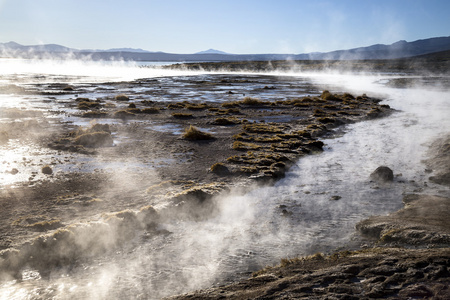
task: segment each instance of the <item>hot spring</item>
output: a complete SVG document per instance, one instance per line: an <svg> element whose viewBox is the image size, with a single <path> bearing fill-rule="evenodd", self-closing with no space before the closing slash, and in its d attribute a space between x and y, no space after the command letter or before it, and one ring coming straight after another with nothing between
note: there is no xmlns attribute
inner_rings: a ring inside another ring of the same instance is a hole
<svg viewBox="0 0 450 300"><path fill-rule="evenodd" d="M256 186L246 193L237 188L218 196L219 213L205 220L169 219L157 224L160 234L154 235L145 232L109 253L81 259L71 266L52 267L45 277L34 269L23 268L21 280L11 278L0 283L0 299L154 299L239 280L268 265L275 265L283 258L361 247L366 243L355 231L355 224L368 216L387 214L402 208L402 195L434 188L422 160L426 159L427 144L450 128L450 93L445 87L427 86L396 88L387 84L390 79L408 77L403 74L379 74L287 73L274 72L265 74L245 73L226 73L230 78L239 77L240 83L233 88L240 93L252 93L252 86L243 84L244 79L251 79L255 89L261 89L272 82L279 82L277 89L266 91L261 97L272 102L284 97L318 94L325 89L340 92L363 93L380 98L395 111L387 117L350 124L338 128L324 140L325 145L323 153L301 157L282 179L270 186ZM206 84L223 73L175 71L158 68L144 68L132 63L70 62L13 60L2 59L0 63L0 125L14 126L28 122L28 128L38 127L57 133L60 126L87 124L85 119L74 117L65 104L75 96L54 92L55 85L77 85L80 91L75 97L102 98L114 93L135 94L145 100L177 102L181 99L196 99L220 102L226 100L222 89L199 89L193 81ZM25 138L12 140L0 145L1 161L0 190L26 186L30 177L36 182L45 177L35 170L41 161L52 163L54 173L94 172L116 173L117 183L132 187L134 179L145 173L150 183L156 181L158 170L154 161L112 161L94 156L80 156L73 153L47 149ZM64 223L94 220L104 212L101 206L89 208L89 219L75 207L64 215ZM395 180L385 186L370 181L369 174L381 165L389 166L395 173ZM125 204L118 200L117 208L109 206L107 212L143 207L147 199L127 199ZM149 121L148 128L178 132L179 128L172 125L161 127ZM122 125L121 121L104 119L98 123ZM115 143L126 142L130 137L120 135ZM449 190L439 187L439 193L448 196ZM15 240L4 231L1 238ZM177 162L168 158L157 164ZM138 81L142 83L139 87L126 84ZM40 132L33 132L33 137L39 137ZM2 203L12 208L15 203ZM150 85L151 80L157 80L157 84ZM12 169L21 171L13 175ZM188 179L190 170L185 170Z"/></svg>

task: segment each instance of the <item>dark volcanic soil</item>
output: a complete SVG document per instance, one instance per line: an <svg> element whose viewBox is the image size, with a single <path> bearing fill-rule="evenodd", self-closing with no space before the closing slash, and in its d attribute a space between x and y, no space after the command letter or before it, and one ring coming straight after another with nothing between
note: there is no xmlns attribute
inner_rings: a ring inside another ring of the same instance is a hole
<svg viewBox="0 0 450 300"><path fill-rule="evenodd" d="M410 250L394 248L372 248L364 250L351 252L347 251L336 253L330 256L323 256L319 254L308 257L293 259L283 259L280 266L265 269L255 273L253 277L233 285L216 288L168 298L169 299L356 299L449 299L450 295L449 285L450 281L448 269L450 265L450 252L448 248L427 250Z"/></svg>
<svg viewBox="0 0 450 300"><path fill-rule="evenodd" d="M64 84L32 85L25 88L13 88L16 93L44 98L51 105L48 111L37 110L34 121L20 123L12 122L2 124L0 142L11 147L14 141L31 142L47 154L46 158L33 160L33 155L24 158L22 163L3 162L8 174L30 174L28 180L2 187L0 197L0 261L1 279L21 278L21 269L28 267L38 270L44 279L53 268L70 265L111 251L134 238L139 231L160 234L155 226L161 218L193 217L197 221L214 213L214 203L209 201L213 195L234 186L248 187L259 183L270 184L281 178L292 163L303 156L321 152L323 144L319 138L332 134L334 129L344 124L384 116L392 111L387 105L379 105L380 100L363 95L338 94L320 91L310 84L298 85L298 80L268 76L209 75L202 77L165 78L118 83L68 85ZM344 252L326 257L322 255L282 261L282 266L263 270L250 279L231 286L203 291L179 297L184 299L247 298L273 299L299 297L373 298L380 297L448 297L449 248L426 250L374 249L351 252ZM448 247L448 228L434 225L446 222L444 210L437 214L435 204L448 210L448 198L409 196L416 201L404 210L364 227L375 243L402 246L433 244L440 247ZM443 163L430 161L437 184L444 179L449 170L437 170ZM212 138L182 136L191 125ZM438 219L427 223L417 208L421 206ZM14 119L24 112L13 109L5 112ZM80 244L74 236L81 236L86 243ZM110 237L97 243L99 237ZM51 171L43 169L48 164Z"/></svg>

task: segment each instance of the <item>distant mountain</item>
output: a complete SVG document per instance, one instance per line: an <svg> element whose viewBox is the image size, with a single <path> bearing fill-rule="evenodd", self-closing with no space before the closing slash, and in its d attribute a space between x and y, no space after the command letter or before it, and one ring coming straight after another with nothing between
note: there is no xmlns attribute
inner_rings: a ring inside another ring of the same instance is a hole
<svg viewBox="0 0 450 300"><path fill-rule="evenodd" d="M195 53L196 54L223 54L228 55L230 54L219 50L211 49L209 49L207 50Z"/></svg>
<svg viewBox="0 0 450 300"><path fill-rule="evenodd" d="M55 44L47 44L45 45L31 46L27 47L28 49L39 52L72 52L77 50L73 49L59 45Z"/></svg>
<svg viewBox="0 0 450 300"><path fill-rule="evenodd" d="M24 46L12 41L9 41L11 42L1 44L0 42L0 47L2 47L6 49L21 49L25 47L26 46Z"/></svg>
<svg viewBox="0 0 450 300"><path fill-rule="evenodd" d="M7 43L0 43L0 53L9 51L20 52L46 52L50 53L57 52L73 52L78 51L78 50L55 44L47 44L39 45L27 46L21 45L15 42L9 42Z"/></svg>
<svg viewBox="0 0 450 300"><path fill-rule="evenodd" d="M348 60L385 59L404 58L437 52L450 50L450 37L437 37L409 42L402 40L390 45L378 44L345 50L340 50L323 53L319 52L300 54L230 54L222 51L211 49L193 54L177 54L161 52L152 52L141 49L127 48L117 48L106 50L81 50L69 48L60 45L52 44L28 46L24 46L14 42L0 43L0 57L45 58L52 58L63 59L69 57L73 59L114 60L155 61L178 61L182 62L195 61L199 62L204 61L259 61L282 60Z"/></svg>
<svg viewBox="0 0 450 300"><path fill-rule="evenodd" d="M128 52L145 53L152 53L149 51L138 48L112 48L105 51L108 52ZM99 50L98 50L96 50L101 52L106 50Z"/></svg>
<svg viewBox="0 0 450 300"><path fill-rule="evenodd" d="M309 59L343 60L362 59L389 59L410 57L430 53L448 50L450 50L450 37L437 37L409 42L402 40L390 45L378 44L366 47L362 47L346 50L341 50L324 53L316 53L308 55Z"/></svg>

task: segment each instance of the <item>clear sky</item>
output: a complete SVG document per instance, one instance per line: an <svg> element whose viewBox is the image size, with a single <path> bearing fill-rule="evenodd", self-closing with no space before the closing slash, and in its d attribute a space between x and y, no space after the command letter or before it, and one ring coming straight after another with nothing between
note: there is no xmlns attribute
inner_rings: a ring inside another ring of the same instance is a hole
<svg viewBox="0 0 450 300"><path fill-rule="evenodd" d="M193 53L212 48L235 54L258 53L291 53L322 52L366 46L379 43L390 44L400 40L410 41L439 36L450 36L450 0L245 0L84 0L0 0L0 42L14 41L26 45L54 43L77 49L103 49L127 47L175 53Z"/></svg>

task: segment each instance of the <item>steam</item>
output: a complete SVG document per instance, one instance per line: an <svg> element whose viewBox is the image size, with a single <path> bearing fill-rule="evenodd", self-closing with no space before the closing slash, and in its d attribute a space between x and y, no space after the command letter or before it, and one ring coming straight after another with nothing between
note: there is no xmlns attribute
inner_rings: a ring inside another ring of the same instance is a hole
<svg viewBox="0 0 450 300"><path fill-rule="evenodd" d="M321 74L314 77L320 85L338 87L357 92L363 91L388 97L386 103L400 110L391 117L349 125L344 136L326 141L328 149L321 155L302 158L286 177L273 187L260 187L247 194L231 194L220 199L221 213L213 219L200 223L195 222L167 223L160 225L173 233L169 245L163 244L163 253L171 253L167 256L144 247L137 255L137 262L128 269L129 257L125 258L120 267L127 274L147 274L154 267L167 271L165 280L145 277L145 283L162 291L161 295L152 289L152 294L156 299L169 291L175 293L194 289L225 281L236 272L250 272L269 264L277 263L277 258L309 254L319 251L329 251L345 245L359 245L354 234L354 224L363 218L376 214L384 214L402 208L401 195L425 188L426 175L420 161L425 155L426 143L448 127L449 122L444 115L449 111L448 96L441 92L418 89L402 90L387 88L373 82L379 80L378 76L365 77L341 76L330 74ZM380 187L369 182L368 176L378 165L390 165L396 174L396 179L392 185ZM329 199L335 195L343 198L335 201ZM142 288L144 295L147 290L143 284Z"/></svg>
<svg viewBox="0 0 450 300"><path fill-rule="evenodd" d="M324 153L303 158L274 187L256 186L249 192L234 190L212 199L220 208L215 216L206 220L179 219L175 214L157 222L156 233L135 225L140 231L123 245L104 256L100 255L73 271L56 269L50 281L36 280L14 285L7 283L0 286L0 294L10 297L41 295L66 299L77 297L88 299L125 298L158 298L236 280L237 273L244 277L264 266L276 264L280 258L311 254L320 251L331 251L341 247L360 247L362 242L354 234L354 225L360 220L373 214L386 214L402 207L401 198L402 194L432 187L420 162L424 158L428 142L449 128L450 97L448 92L418 88L402 89L389 88L380 83L386 76L370 74L356 76L351 74L276 72L280 76L292 76L309 78L324 89L363 93L385 99L384 103L397 110L391 117L347 125L343 130L345 135L327 139ZM44 66L49 74L64 74L68 76L89 76L126 80L155 76L173 76L172 71L140 69L122 62L107 66L93 62L53 62L22 62L16 71L0 71L10 74L14 72L41 74ZM396 175L394 182L387 186L379 186L369 181L369 174L380 165L390 166ZM133 186L135 179L118 172L111 180L111 185ZM121 236L116 228L108 245ZM118 204L126 208L125 200L115 199Z"/></svg>
<svg viewBox="0 0 450 300"><path fill-rule="evenodd" d="M69 76L71 81L78 82L94 82L117 81L129 81L141 78L148 78L170 76L181 76L198 74L199 72L171 70L153 67L142 67L143 65L135 62L119 61L93 61L88 59L82 60L56 60L52 59L46 60L37 59L33 60L23 59L0 59L0 76L10 75L33 74L42 74L62 76ZM60 77L52 80L55 82L62 82ZM44 80L51 80L51 77Z"/></svg>

